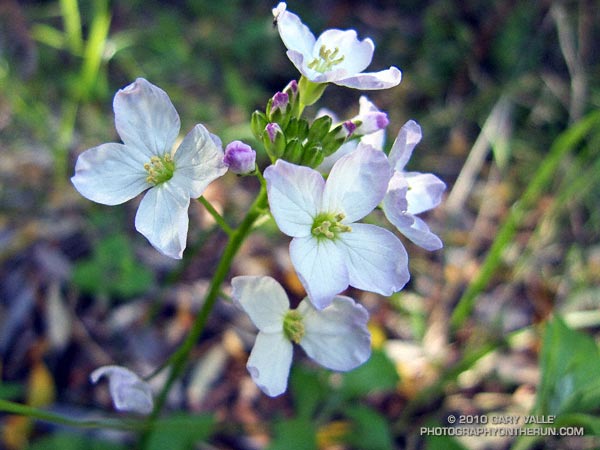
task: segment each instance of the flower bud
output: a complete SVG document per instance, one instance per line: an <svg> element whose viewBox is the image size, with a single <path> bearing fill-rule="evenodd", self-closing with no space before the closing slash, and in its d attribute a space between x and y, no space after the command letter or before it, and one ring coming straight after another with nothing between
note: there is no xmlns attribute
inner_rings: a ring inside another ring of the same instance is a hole
<svg viewBox="0 0 600 450"><path fill-rule="evenodd" d="M281 157L285 149L286 145L286 138L279 124L275 123L268 123L265 128L263 135L263 142L268 154L273 161Z"/></svg>
<svg viewBox="0 0 600 450"><path fill-rule="evenodd" d="M256 110L251 117L251 130L256 139L261 140L266 126L269 122L266 116L263 112Z"/></svg>
<svg viewBox="0 0 600 450"><path fill-rule="evenodd" d="M248 145L238 140L236 140L228 144L225 149L223 161L229 168L230 171L237 174L248 174L254 171L256 166L256 152Z"/></svg>

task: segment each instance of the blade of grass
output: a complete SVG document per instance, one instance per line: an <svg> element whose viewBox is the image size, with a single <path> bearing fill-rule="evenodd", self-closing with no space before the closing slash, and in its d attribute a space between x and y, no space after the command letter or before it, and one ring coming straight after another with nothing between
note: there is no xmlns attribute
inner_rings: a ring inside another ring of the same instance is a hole
<svg viewBox="0 0 600 450"><path fill-rule="evenodd" d="M477 275L469 285L457 304L451 317L451 324L454 329L459 328L469 316L474 306L475 299L487 286L490 280L502 261L502 253L514 236L527 211L538 201L546 187L550 184L558 166L566 155L596 126L600 125L600 110L591 113L562 133L554 142L549 152L519 200L513 204L507 218L500 228L494 241Z"/></svg>
<svg viewBox="0 0 600 450"><path fill-rule="evenodd" d="M80 55L83 48L83 43L81 22L81 18L77 0L60 0L60 7L65 30L66 39L69 48L72 53L76 55Z"/></svg>
<svg viewBox="0 0 600 450"><path fill-rule="evenodd" d="M100 0L95 3L95 12L86 43L83 55L83 60L80 77L81 93L84 98L90 94L94 90L98 77L108 36L111 20L111 16L108 9L106 0Z"/></svg>

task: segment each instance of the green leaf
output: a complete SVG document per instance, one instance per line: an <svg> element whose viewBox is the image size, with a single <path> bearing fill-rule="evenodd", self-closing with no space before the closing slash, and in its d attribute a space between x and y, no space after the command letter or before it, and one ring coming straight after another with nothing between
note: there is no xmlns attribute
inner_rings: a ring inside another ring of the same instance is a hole
<svg viewBox="0 0 600 450"><path fill-rule="evenodd" d="M598 410L600 403L600 353L594 340L585 334L571 329L558 317L554 317L546 326L540 358L541 380L536 401L535 412L540 415L559 415L567 413L583 413Z"/></svg>
<svg viewBox="0 0 600 450"><path fill-rule="evenodd" d="M12 400L18 397L23 394L24 390L22 385L18 383L10 382L11 383L4 382L0 382L0 399Z"/></svg>
<svg viewBox="0 0 600 450"><path fill-rule="evenodd" d="M382 351L374 351L368 361L358 368L344 375L341 391L344 396L349 397L356 397L366 395L375 392L389 391L395 389L399 379L398 374L394 365Z"/></svg>
<svg viewBox="0 0 600 450"><path fill-rule="evenodd" d="M311 421L307 418L296 418L289 420L281 421L275 424L275 437L271 444L267 447L267 450L317 450L316 431L315 427Z"/></svg>
<svg viewBox="0 0 600 450"><path fill-rule="evenodd" d="M463 446L455 439L453 437L440 435L441 436L428 435L426 438L426 450L437 450L441 449L448 450L468 450Z"/></svg>
<svg viewBox="0 0 600 450"><path fill-rule="evenodd" d="M319 405L324 399L327 392L327 387L320 381L319 372L308 369L298 364L293 366L290 378L290 388L294 401L296 414L301 418L307 419L311 418L316 411Z"/></svg>
<svg viewBox="0 0 600 450"><path fill-rule="evenodd" d="M385 417L371 408L359 405L347 407L343 413L353 421L353 426L348 437L348 442L355 448L359 448L363 450L393 450L392 435L387 421Z"/></svg>
<svg viewBox="0 0 600 450"><path fill-rule="evenodd" d="M194 415L178 414L157 422L155 428L150 437L148 446L146 450L186 450L192 448L195 443L208 440L214 431L214 427L215 421L213 416L208 414L198 415Z"/></svg>

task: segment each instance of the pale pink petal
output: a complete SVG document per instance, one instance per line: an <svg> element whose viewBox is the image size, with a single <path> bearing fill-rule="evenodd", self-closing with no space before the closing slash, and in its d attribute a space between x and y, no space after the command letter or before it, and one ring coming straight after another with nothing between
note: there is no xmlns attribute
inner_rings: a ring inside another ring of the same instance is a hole
<svg viewBox="0 0 600 450"><path fill-rule="evenodd" d="M280 395L285 392L293 355L293 346L283 333L270 333L260 332L257 337L246 366L255 384L268 396L273 397Z"/></svg>
<svg viewBox="0 0 600 450"><path fill-rule="evenodd" d="M374 292L388 296L402 289L409 279L408 262L408 256L401 242L394 234L387 230L370 224L353 223L351 232L340 233L338 240L342 242L338 246L345 254L345 263L348 270L350 285L362 290Z"/></svg>
<svg viewBox="0 0 600 450"><path fill-rule="evenodd" d="M268 167L263 173L267 183L268 198L272 214L280 230L287 235L295 237L310 236L314 219L317 215L325 182L320 174L311 168L295 165L279 159L275 164Z"/></svg>
<svg viewBox="0 0 600 450"><path fill-rule="evenodd" d="M410 120L405 123L399 132L396 139L393 144L389 154L390 163L395 170L401 172L403 171L406 164L409 160L416 145L420 142L422 135L420 126L414 120Z"/></svg>
<svg viewBox="0 0 600 450"><path fill-rule="evenodd" d="M345 215L344 223L350 223L360 219L368 214L380 203L384 196L392 173L384 153L367 145L359 144L356 150L344 156L335 163L328 178L323 194L323 201L321 210L333 213L341 213Z"/></svg>
<svg viewBox="0 0 600 450"><path fill-rule="evenodd" d="M75 174L71 180L76 189L85 197L95 202L107 205L115 205L120 204L134 197L152 185L145 180L148 175L143 166L150 161L135 148L115 143L107 143L87 150L78 157L75 169Z"/></svg>
<svg viewBox="0 0 600 450"><path fill-rule="evenodd" d="M113 102L113 107L115 114L115 123L118 134L126 145L137 148L146 155L147 159L154 155L161 156L172 150L172 146L178 135L180 127L180 118L166 92L142 78L138 78L135 82L118 91Z"/></svg>
<svg viewBox="0 0 600 450"><path fill-rule="evenodd" d="M339 250L334 242L328 239L318 239L312 236L300 238L294 238L290 244L290 256L295 269L311 301L316 308L321 309L329 305L334 296L348 287L348 275L345 265L343 253Z"/></svg>
<svg viewBox="0 0 600 450"><path fill-rule="evenodd" d="M289 309L289 301L286 293L282 286L273 278L266 276L239 276L232 279L233 294L233 298L248 315L257 328L261 331L269 333L283 332L283 323L284 317Z"/></svg>
<svg viewBox="0 0 600 450"><path fill-rule="evenodd" d="M145 236L148 240L158 251L171 258L180 259L186 246L188 226L188 210L190 199L186 193L168 181L150 189L143 198L139 206L135 219L135 226L138 231Z"/></svg>
<svg viewBox="0 0 600 450"><path fill-rule="evenodd" d="M227 171L227 167L223 161L224 154L220 145L217 145L211 135L203 125L198 124L189 132L181 143L174 155L175 169L174 176L169 182L177 185L182 189L188 191L189 197L195 198L200 197L208 185Z"/></svg>
<svg viewBox="0 0 600 450"><path fill-rule="evenodd" d="M299 344L311 358L323 366L333 370L344 371L352 370L369 359L371 351L371 337L367 328L368 318L368 313L365 308L355 302L351 298L343 296L336 296L330 305L322 310L317 310L308 300L303 300L297 308L298 312L302 315L305 333Z"/></svg>
<svg viewBox="0 0 600 450"><path fill-rule="evenodd" d="M334 153L324 158L324 159L317 169L324 174L329 173L335 163L344 156L356 150L358 146L359 140L353 139L341 145L339 149Z"/></svg>

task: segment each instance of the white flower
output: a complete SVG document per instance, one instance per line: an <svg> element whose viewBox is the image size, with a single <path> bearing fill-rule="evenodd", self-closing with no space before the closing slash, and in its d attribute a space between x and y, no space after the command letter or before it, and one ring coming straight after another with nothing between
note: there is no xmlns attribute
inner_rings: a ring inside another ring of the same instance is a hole
<svg viewBox="0 0 600 450"><path fill-rule="evenodd" d="M234 299L248 315L259 331L247 365L248 370L253 380L264 393L272 397L280 395L285 391L293 354L292 341L300 345L311 358L324 367L338 371L349 371L364 363L370 356L370 334L367 328L368 314L366 310L349 297L339 296L335 297L330 306L322 310L315 309L309 301L303 300L295 310L290 310L288 298L282 286L271 277L243 276L235 277L232 281Z"/></svg>
<svg viewBox="0 0 600 450"><path fill-rule="evenodd" d="M153 400L151 387L134 373L128 369L120 366L112 365L100 367L93 371L90 376L91 383L96 384L100 378L106 375L109 381L109 391L115 407L118 411L136 412L142 414L148 414L152 412L153 406Z"/></svg>
<svg viewBox="0 0 600 450"><path fill-rule="evenodd" d="M158 251L173 258L181 258L186 245L188 226L188 210L190 199L200 197L208 184L226 172L220 140L201 125L196 125L184 139L176 151L171 151L180 129L180 119L167 94L161 89L142 78L138 78L135 82L118 91L113 102L116 129L124 144L106 143L86 151L78 157L72 182L80 194L93 201L108 205L119 205L148 189L140 204L135 220L136 229L145 236Z"/></svg>
<svg viewBox="0 0 600 450"><path fill-rule="evenodd" d="M414 148L421 140L421 128L415 121L409 120L401 129L390 151L389 160L394 171L382 204L384 212L389 221L397 227L400 232L413 242L427 250L436 250L442 248L443 244L439 237L432 232L424 221L415 215L434 208L439 205L446 187L444 182L431 173L405 172L404 168L411 156Z"/></svg>
<svg viewBox="0 0 600 450"><path fill-rule="evenodd" d="M400 290L409 279L407 254L399 239L388 230L369 224L355 223L373 210L383 200L391 174L391 169L384 153L364 144L359 144L357 149L336 162L326 182L316 170L279 160L264 171L271 212L280 230L293 238L290 244L290 256L297 273L315 307L321 309L331 304L332 298L350 285L363 290L389 295Z"/></svg>
<svg viewBox="0 0 600 450"><path fill-rule="evenodd" d="M316 39L308 27L302 23L298 16L286 10L286 3L280 2L273 12L281 39L288 50L286 54L302 75L314 83L331 83L352 88L368 90L391 88L399 84L401 80L401 73L399 69L393 66L386 70L370 73L362 73L371 63L375 46L370 38L358 41L356 31L331 29L324 32Z"/></svg>

